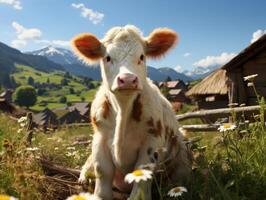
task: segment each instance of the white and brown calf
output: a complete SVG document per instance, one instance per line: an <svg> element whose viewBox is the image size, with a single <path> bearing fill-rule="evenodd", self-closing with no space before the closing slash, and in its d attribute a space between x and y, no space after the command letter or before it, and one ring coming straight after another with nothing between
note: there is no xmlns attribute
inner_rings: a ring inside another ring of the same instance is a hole
<svg viewBox="0 0 266 200"><path fill-rule="evenodd" d="M99 40L92 34L83 34L79 35L73 39L72 44L78 56L88 63L100 61L102 80L102 84L92 104L91 113L91 119L94 129L94 133L92 147L92 154L83 167L81 172L79 181L83 183L86 179L85 175L89 168L93 167L96 178L96 182L94 194L95 196L105 200L112 200L112 188L113 184L121 190L128 190L127 185L123 181L124 176L135 169L141 168L147 164L152 163L156 164L165 162L166 168L171 180L180 182L181 179L188 176L191 168L191 163L189 157L189 152L183 142L183 138L178 129L178 125L170 103L164 97L159 90L147 77L146 58L158 58L162 56L177 43L177 34L171 30L164 28L155 30L145 39L138 29L130 25L123 27L116 27L109 30L103 39ZM145 193L145 200L151 200L151 182L149 181L144 183ZM134 184L131 192L130 199L134 199L139 191L138 185Z"/></svg>

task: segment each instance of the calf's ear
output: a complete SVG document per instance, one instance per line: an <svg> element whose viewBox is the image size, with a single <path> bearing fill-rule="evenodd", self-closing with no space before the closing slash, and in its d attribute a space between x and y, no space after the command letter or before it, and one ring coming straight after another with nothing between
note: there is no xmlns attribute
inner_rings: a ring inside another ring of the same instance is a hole
<svg viewBox="0 0 266 200"><path fill-rule="evenodd" d="M163 56L169 50L175 46L178 40L178 37L175 31L172 30L167 28L157 28L159 29L155 29L146 39L146 56L153 58L159 58Z"/></svg>
<svg viewBox="0 0 266 200"><path fill-rule="evenodd" d="M105 52L105 49L101 42L93 35L88 33L86 33L78 35L72 39L71 44L74 51L78 57L79 57L84 61L90 64L96 63L100 59L104 56Z"/></svg>

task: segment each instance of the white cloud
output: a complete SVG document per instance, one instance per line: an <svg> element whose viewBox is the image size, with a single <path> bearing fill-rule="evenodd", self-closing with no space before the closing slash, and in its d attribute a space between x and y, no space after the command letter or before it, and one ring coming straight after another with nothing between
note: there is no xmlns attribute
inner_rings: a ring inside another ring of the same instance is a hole
<svg viewBox="0 0 266 200"><path fill-rule="evenodd" d="M16 39L12 41L11 44L12 47L17 48L25 47L27 44L28 43L24 40L18 40Z"/></svg>
<svg viewBox="0 0 266 200"><path fill-rule="evenodd" d="M237 55L234 53L229 53L225 52L220 55L216 56L208 56L205 58L198 61L193 64L193 66L202 67L207 67L205 68L212 66L218 66L223 65L229 61L234 57Z"/></svg>
<svg viewBox="0 0 266 200"><path fill-rule="evenodd" d="M17 38L20 40L29 40L36 39L41 37L42 33L39 29L34 28L30 28L28 29L24 27L16 22L13 22L12 25L14 29L15 29L17 34Z"/></svg>
<svg viewBox="0 0 266 200"><path fill-rule="evenodd" d="M38 40L34 41L37 43L41 43L47 45L57 46L64 47L69 47L70 45L70 41L60 40Z"/></svg>
<svg viewBox="0 0 266 200"><path fill-rule="evenodd" d="M12 26L16 31L17 38L11 42L11 46L15 48L18 48L25 47L29 41L34 40L35 40L41 37L42 33L39 29L33 28L26 28L18 23L16 22L12 22Z"/></svg>
<svg viewBox="0 0 266 200"><path fill-rule="evenodd" d="M192 54L188 52L182 55L185 57L190 57L191 55Z"/></svg>
<svg viewBox="0 0 266 200"><path fill-rule="evenodd" d="M82 3L78 4L72 3L71 6L77 9L80 9L81 11L81 16L90 20L93 24L97 24L101 22L103 19L104 18L104 14L93 10L88 8L83 4Z"/></svg>
<svg viewBox="0 0 266 200"><path fill-rule="evenodd" d="M178 65L174 68L175 70L176 71L180 73L184 72L183 71L182 66Z"/></svg>
<svg viewBox="0 0 266 200"><path fill-rule="evenodd" d="M253 33L252 38L250 42L251 43L255 42L256 41L262 36L265 34L266 34L266 30L263 30L259 29Z"/></svg>
<svg viewBox="0 0 266 200"><path fill-rule="evenodd" d="M17 10L21 10L22 8L21 2L18 0L0 0L0 3L5 4L7 4L13 6L13 8Z"/></svg>

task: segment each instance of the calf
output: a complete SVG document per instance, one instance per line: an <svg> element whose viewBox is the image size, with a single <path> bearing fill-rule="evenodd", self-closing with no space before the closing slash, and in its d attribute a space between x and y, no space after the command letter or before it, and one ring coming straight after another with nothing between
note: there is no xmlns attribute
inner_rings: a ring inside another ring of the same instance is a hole
<svg viewBox="0 0 266 200"><path fill-rule="evenodd" d="M112 200L112 184L121 190L126 190L129 188L123 182L123 177L128 173L135 169L139 169L150 163L156 164L165 162L168 168L165 172L170 172L170 179L174 181L179 181L190 173L191 163L189 157L189 152L183 142L183 138L178 129L178 125L173 111L171 105L160 92L158 88L147 78L146 58L160 58L177 43L177 36L175 32L166 28L155 29L147 38L144 38L138 29L130 25L123 27L115 27L108 31L103 40L98 40L94 35L85 33L77 36L72 41L72 45L77 55L85 62L91 64L99 61L101 66L102 84L92 104L91 113L91 120L94 131L92 146L92 154L83 167L78 181L82 182L86 181L85 175L89 168L93 168L96 178L96 182L94 195L105 200ZM151 182L147 181L144 185L145 195L145 200L151 200ZM130 199L135 199L140 189L138 185L134 184L130 195Z"/></svg>

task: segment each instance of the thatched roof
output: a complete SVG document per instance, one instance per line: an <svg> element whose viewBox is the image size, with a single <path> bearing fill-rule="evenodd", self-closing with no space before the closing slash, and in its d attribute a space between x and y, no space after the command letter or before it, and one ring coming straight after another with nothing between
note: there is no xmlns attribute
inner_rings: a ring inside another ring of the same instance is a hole
<svg viewBox="0 0 266 200"><path fill-rule="evenodd" d="M230 71L235 69L239 67L250 59L266 49L266 34L265 34L259 39L251 44L231 60L222 67L211 74L205 78L200 82L191 88L186 94L187 96L210 95L217 95L215 94L225 95L228 93L228 89L227 84L228 78L226 74L226 71Z"/></svg>
<svg viewBox="0 0 266 200"><path fill-rule="evenodd" d="M204 78L201 82L192 87L186 94L188 96L208 95L213 95L217 94L221 95L225 95L228 93L228 89L227 84L228 78L226 75L226 70L220 69L218 69L208 76Z"/></svg>

